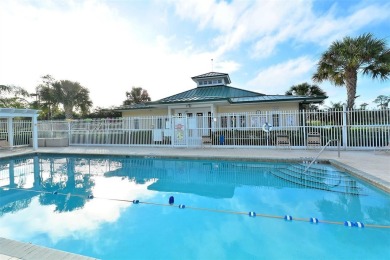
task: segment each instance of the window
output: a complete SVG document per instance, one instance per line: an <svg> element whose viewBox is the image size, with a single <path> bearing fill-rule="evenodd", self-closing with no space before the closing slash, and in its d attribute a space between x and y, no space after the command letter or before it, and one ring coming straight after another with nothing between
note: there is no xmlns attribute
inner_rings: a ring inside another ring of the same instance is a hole
<svg viewBox="0 0 390 260"><path fill-rule="evenodd" d="M273 114L272 117L272 125L275 127L279 127L279 114Z"/></svg>
<svg viewBox="0 0 390 260"><path fill-rule="evenodd" d="M237 126L236 117L237 116L231 116L230 119L230 125L233 129L234 128Z"/></svg>
<svg viewBox="0 0 390 260"><path fill-rule="evenodd" d="M203 84L206 85L207 85L207 81L203 81Z"/></svg>
<svg viewBox="0 0 390 260"><path fill-rule="evenodd" d="M222 80L220 79L218 79L218 83L222 83Z"/></svg>
<svg viewBox="0 0 390 260"><path fill-rule="evenodd" d="M134 129L139 129L139 119L135 118L137 119L134 119Z"/></svg>
<svg viewBox="0 0 390 260"><path fill-rule="evenodd" d="M210 80L209 79L208 84L212 84L212 81Z"/></svg>
<svg viewBox="0 0 390 260"><path fill-rule="evenodd" d="M227 116L222 116L221 119L221 128L227 128Z"/></svg>
<svg viewBox="0 0 390 260"><path fill-rule="evenodd" d="M244 115L240 115L240 127L246 127L246 116Z"/></svg>
<svg viewBox="0 0 390 260"><path fill-rule="evenodd" d="M157 121L157 129L162 129L163 127L163 122L162 118L158 118Z"/></svg>
<svg viewBox="0 0 390 260"><path fill-rule="evenodd" d="M200 80L199 85L203 85L203 82L201 81Z"/></svg>

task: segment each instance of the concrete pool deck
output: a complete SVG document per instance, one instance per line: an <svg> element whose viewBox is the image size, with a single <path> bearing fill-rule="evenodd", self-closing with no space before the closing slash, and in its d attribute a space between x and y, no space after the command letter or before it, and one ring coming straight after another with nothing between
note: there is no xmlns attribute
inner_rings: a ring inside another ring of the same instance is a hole
<svg viewBox="0 0 390 260"><path fill-rule="evenodd" d="M83 155L93 154L94 155L118 155L181 158L218 159L253 160L264 161L280 161L293 160L297 161L302 160L302 157L316 157L320 150L316 149L305 150L240 148L214 148L210 147L200 148L142 147L86 147L73 146L69 147L42 147L35 151L31 148L22 148L11 150L0 150L0 158L12 156L36 153L78 154ZM322 161L326 160L334 166L343 170L374 185L390 194L390 151L341 151L339 159L337 150L325 150L318 159ZM66 255L68 253L47 248L47 249L37 246L31 248L32 252L24 255L18 251L13 251L15 246L23 248L23 243L14 241L7 246L0 245L0 260L5 259L55 259L48 256L55 253L64 253L59 259L92 259L85 257L72 254Z"/></svg>

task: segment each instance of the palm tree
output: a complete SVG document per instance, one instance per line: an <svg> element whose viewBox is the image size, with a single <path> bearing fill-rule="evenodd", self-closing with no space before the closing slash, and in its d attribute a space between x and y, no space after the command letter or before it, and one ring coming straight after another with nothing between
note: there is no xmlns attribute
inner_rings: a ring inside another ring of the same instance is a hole
<svg viewBox="0 0 390 260"><path fill-rule="evenodd" d="M390 50L386 45L385 40L379 39L375 39L372 34L368 33L357 37L356 38L346 37L341 41L336 41L332 43L328 50L323 53L317 65L317 70L312 79L316 82L321 82L325 80L328 80L336 86L346 86L347 92L347 107L351 109L354 105L355 97L356 99L357 79L358 73L360 72L364 75L370 75L373 79L380 78L382 81L388 79L390 72Z"/></svg>
<svg viewBox="0 0 390 260"><path fill-rule="evenodd" d="M306 82L300 84L291 86L289 90L285 92L285 95L302 96L315 96L313 97L322 96L326 96L326 92L322 90L319 86L315 85L311 85ZM313 110L318 109L318 107L312 104L306 104L303 106L307 109L309 109ZM321 104L323 103L322 101Z"/></svg>
<svg viewBox="0 0 390 260"><path fill-rule="evenodd" d="M297 85L293 85L285 94L287 95L302 96L326 96L326 92L322 90L319 86L315 85L311 85L305 82Z"/></svg>
<svg viewBox="0 0 390 260"><path fill-rule="evenodd" d="M65 115L66 119L71 119L73 116L73 109L75 108L80 109L83 115L87 114L92 106L92 102L89 96L89 90L86 88L81 86L80 83L67 80L63 80L59 81L56 81L47 86L41 85L38 91L42 101L46 101L47 104L51 104L55 106L59 104L63 105L65 111Z"/></svg>
<svg viewBox="0 0 390 260"><path fill-rule="evenodd" d="M140 87L132 87L132 89L129 93L127 90L126 94L126 98L127 98L123 103L123 105L132 105L137 104L144 103L148 101L151 101L151 99L149 96L148 92Z"/></svg>

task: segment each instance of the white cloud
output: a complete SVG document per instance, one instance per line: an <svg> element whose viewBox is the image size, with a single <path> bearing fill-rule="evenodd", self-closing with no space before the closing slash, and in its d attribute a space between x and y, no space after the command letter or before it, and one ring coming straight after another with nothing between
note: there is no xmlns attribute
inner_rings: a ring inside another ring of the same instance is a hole
<svg viewBox="0 0 390 260"><path fill-rule="evenodd" d="M63 2L60 6L54 1L48 1L39 6L17 1L5 1L0 4L1 23L9 26L2 26L0 32L0 38L8 41L1 41L0 83L16 85L26 88L29 92L34 92L43 75L50 74L57 79L66 79L79 82L90 90L90 94L95 106L103 106L120 105L125 98L125 92L130 90L132 86L139 86L147 89L153 100L195 87L190 77L211 70L210 59L215 58L215 68L219 68L226 72L231 72L239 69L239 64L231 60L222 59L218 54L210 52L197 52L189 41L187 47L182 50L174 50L171 46L177 39L173 36L168 36L157 34L151 38L140 30L142 24L123 19L115 9L95 1L73 2L75 1Z"/></svg>
<svg viewBox="0 0 390 260"><path fill-rule="evenodd" d="M245 46L250 58L266 58L277 53L279 44L292 43L312 42L325 46L333 39L345 36L345 33L354 32L367 24L390 19L390 8L389 4L381 5L358 6L353 10L347 10L345 16L338 18L336 14L337 6L326 13L314 13L311 0L293 1L278 0L274 1L206 1L188 0L165 2L153 1L134 15L132 8L128 13L118 8L123 3L88 0L82 1L66 0L62 1L48 0L37 2L17 0L2 0L0 6L0 83L18 85L33 93L43 75L50 74L56 78L77 81L90 90L90 94L95 106L103 106L120 105L125 98L125 92L130 90L133 85L146 88L154 100L196 87L189 77L211 71L210 59L214 58L214 70L229 73L240 70L247 57L239 57L232 51L237 49L240 54L245 53L240 48ZM266 86L279 82L284 94L286 86L308 80L312 77L305 75L305 63L303 58L301 68L288 67L290 75L275 72L281 66L291 64L292 60L271 67L265 71L284 76L278 78L268 79L261 71L257 78L267 79L267 82L253 81ZM204 44L198 47L192 37L197 37L197 31L189 26L182 30L194 31L194 35L181 33L172 23L180 23L177 18L171 11L172 5L180 18L195 22L199 31L205 31L207 36L201 35L202 40L212 45ZM163 28L170 28L171 34L164 34ZM182 46L177 49L178 42Z"/></svg>
<svg viewBox="0 0 390 260"><path fill-rule="evenodd" d="M301 57L296 59L287 61L267 68L267 69L260 71L253 80L249 81L247 84L250 88L255 90L261 93L269 94L270 95L275 94L279 94L283 95L291 86L305 82L311 82L311 74L312 70L315 65L315 61L307 57Z"/></svg>
<svg viewBox="0 0 390 260"><path fill-rule="evenodd" d="M313 9L313 1L309 0L293 1L278 0L272 1L267 0L259 1L234 1L228 5L225 1L216 2L212 1L182 0L184 1L173 1L177 12L182 18L197 22L200 29L211 27L217 30L220 34L215 37L215 43L218 48L217 54L222 55L239 47L244 43L250 43L253 57L260 58L268 57L274 53L278 44L288 41L305 42L312 42L324 46L328 46L330 42L355 32L369 24L390 19L390 4L376 4L361 6L353 10L345 10L344 15L340 17L336 14L340 7L336 4L326 13L316 13Z"/></svg>

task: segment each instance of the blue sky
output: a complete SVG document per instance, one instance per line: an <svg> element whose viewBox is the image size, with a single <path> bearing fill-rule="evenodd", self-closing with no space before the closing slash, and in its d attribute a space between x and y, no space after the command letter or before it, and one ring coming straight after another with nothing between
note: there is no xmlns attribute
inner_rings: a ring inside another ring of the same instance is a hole
<svg viewBox="0 0 390 260"><path fill-rule="evenodd" d="M344 1L312 0L220 1L202 0L157 0L151 1L101 0L84 1L80 0L39 0L35 1L19 0L0 0L0 84L18 85L33 93L40 82L40 77L49 74L56 79L66 79L79 82L90 90L90 95L95 107L120 106L125 98L125 92L135 86L147 89L153 101L195 87L191 77L211 71L213 58L213 70L230 74L232 86L268 94L284 94L291 86L305 82L312 84L311 78L319 58L332 42L347 36L356 36L369 32L378 38L385 39L390 47L390 2L383 0ZM356 104L368 103L370 108L377 106L372 101L379 95L390 95L390 82L373 81L368 77L359 77ZM346 101L346 90L324 82L319 86L326 91L329 97L325 104Z"/></svg>

